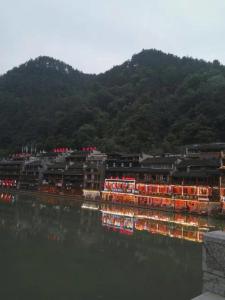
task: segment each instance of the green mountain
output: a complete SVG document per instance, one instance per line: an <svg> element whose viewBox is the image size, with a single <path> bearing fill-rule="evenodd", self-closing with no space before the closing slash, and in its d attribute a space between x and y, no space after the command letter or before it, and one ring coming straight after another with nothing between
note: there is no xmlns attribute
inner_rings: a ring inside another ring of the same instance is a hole
<svg viewBox="0 0 225 300"><path fill-rule="evenodd" d="M178 146L191 143L225 141L225 67L217 61L211 63L186 57L181 58L152 49L144 50L119 66L99 75L87 75L62 62L49 57L39 57L13 69L0 77L0 149L14 149L26 144L34 144L41 148L50 148L56 146L66 146L77 147L93 145L103 150L110 151L116 150L123 151L149 151L159 149L166 151L174 150Z"/></svg>

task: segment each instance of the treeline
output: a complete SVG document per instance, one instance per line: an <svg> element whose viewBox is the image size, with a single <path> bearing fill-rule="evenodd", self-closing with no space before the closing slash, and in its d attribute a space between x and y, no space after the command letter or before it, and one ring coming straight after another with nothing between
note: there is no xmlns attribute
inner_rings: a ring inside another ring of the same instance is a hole
<svg viewBox="0 0 225 300"><path fill-rule="evenodd" d="M60 146L77 147L93 145L104 151L148 152L153 151L176 151L177 147L185 144L210 142L225 141L225 67L217 61L211 63L186 57L182 58L155 50L144 50L128 61L102 74L96 75L87 75L60 61L47 57L39 57L11 70L0 78L0 149L15 149L27 144L32 144L40 149Z"/></svg>

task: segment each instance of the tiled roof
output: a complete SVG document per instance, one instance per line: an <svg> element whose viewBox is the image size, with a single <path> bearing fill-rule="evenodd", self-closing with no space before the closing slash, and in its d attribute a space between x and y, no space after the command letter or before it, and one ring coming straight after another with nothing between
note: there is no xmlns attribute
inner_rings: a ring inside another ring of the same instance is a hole
<svg viewBox="0 0 225 300"><path fill-rule="evenodd" d="M191 149L196 150L194 149L201 151L218 151L225 150L225 143L210 143L208 144L196 144L187 146L188 149Z"/></svg>
<svg viewBox="0 0 225 300"><path fill-rule="evenodd" d="M157 169L140 167L111 167L106 169L106 172L109 171L129 173L141 173L158 174L168 174L172 171L170 169L158 168Z"/></svg>
<svg viewBox="0 0 225 300"><path fill-rule="evenodd" d="M143 164L169 164L174 164L177 160L177 158L173 157L156 157L154 158L147 158L140 163Z"/></svg>
<svg viewBox="0 0 225 300"><path fill-rule="evenodd" d="M178 168L185 167L189 167L193 166L200 167L213 167L218 168L220 165L220 160L218 159L184 159L178 164Z"/></svg>
<svg viewBox="0 0 225 300"><path fill-rule="evenodd" d="M199 171L195 171L185 172L181 172L177 171L173 173L172 177L177 178L205 178L213 176L219 176L219 170L203 170Z"/></svg>

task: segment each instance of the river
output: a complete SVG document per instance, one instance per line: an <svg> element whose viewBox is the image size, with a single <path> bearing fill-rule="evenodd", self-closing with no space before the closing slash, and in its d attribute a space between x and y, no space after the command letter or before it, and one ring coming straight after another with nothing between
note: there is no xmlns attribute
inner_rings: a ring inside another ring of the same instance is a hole
<svg viewBox="0 0 225 300"><path fill-rule="evenodd" d="M202 236L205 231L220 229L224 230L225 222L221 220L215 220L203 217L178 215L163 212L143 210L117 206L100 205L96 203L78 201L74 202L64 200L62 205L60 199L23 194L8 195L8 199L3 193L0 197L0 282L2 299L40 299L55 299L98 300L102 299L113 300L150 300L189 300L201 293L202 281L201 261L202 257Z"/></svg>

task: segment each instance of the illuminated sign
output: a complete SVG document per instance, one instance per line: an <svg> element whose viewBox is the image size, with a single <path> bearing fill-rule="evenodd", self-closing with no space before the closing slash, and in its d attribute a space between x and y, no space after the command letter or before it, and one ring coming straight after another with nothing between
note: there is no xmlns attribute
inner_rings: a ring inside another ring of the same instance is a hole
<svg viewBox="0 0 225 300"><path fill-rule="evenodd" d="M94 151L98 148L94 147L83 147L82 146L81 151Z"/></svg>
<svg viewBox="0 0 225 300"><path fill-rule="evenodd" d="M55 153L66 153L71 151L71 148L65 147L61 148L54 148L53 151Z"/></svg>

